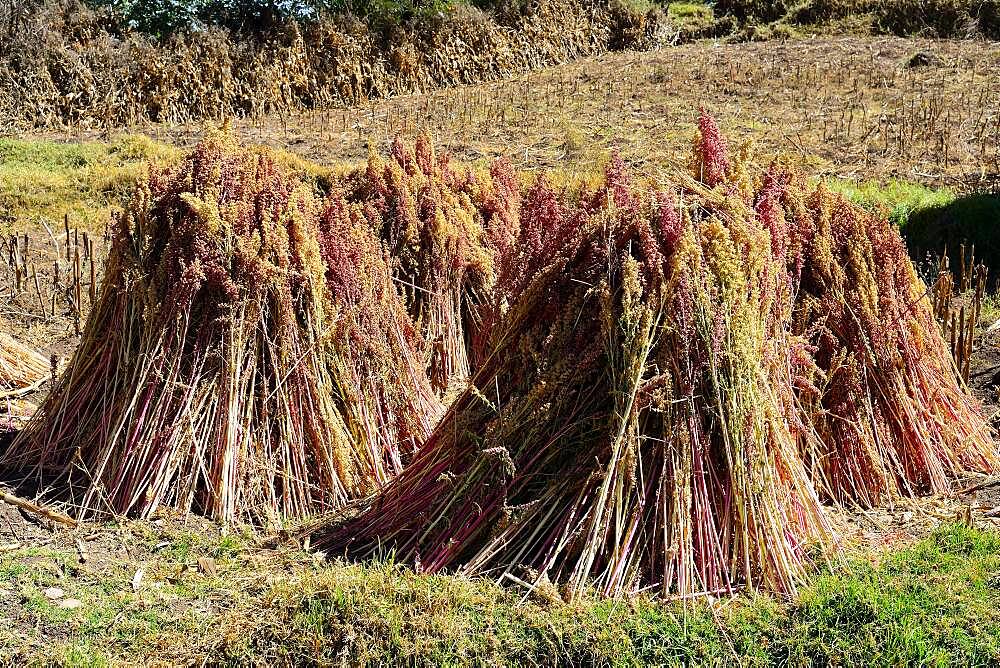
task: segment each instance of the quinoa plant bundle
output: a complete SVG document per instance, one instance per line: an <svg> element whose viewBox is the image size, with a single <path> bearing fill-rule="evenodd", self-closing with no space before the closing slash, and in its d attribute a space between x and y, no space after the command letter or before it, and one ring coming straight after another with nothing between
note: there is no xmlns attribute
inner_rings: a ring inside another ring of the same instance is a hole
<svg viewBox="0 0 1000 668"><path fill-rule="evenodd" d="M980 406L963 387L946 344L935 325L927 288L918 278L899 233L890 221L820 187L807 191L793 171L777 163L770 166L752 187L742 162L730 160L726 144L711 119L703 115L693 163L703 185L688 184L708 197L707 187L740 196L768 231L775 251L787 255L786 272L795 297L789 331L795 337L791 348L800 421L818 436L803 443L820 449L802 451L815 485L826 499L869 506L924 492L946 493L954 476L966 471L993 471L1000 463L996 441Z"/></svg>
<svg viewBox="0 0 1000 668"><path fill-rule="evenodd" d="M805 563L808 544L828 541L829 529L799 453L811 432L787 428L794 405L787 356L782 356L791 299L763 230L726 210L698 212L701 223L678 211L678 201L669 192L635 192L621 164L614 164L602 189L566 207L543 181L531 188L521 213L522 239L543 239L534 253L520 253L524 279L497 289L510 306L489 331L489 354L412 464L353 519L320 532L317 544L360 558L388 549L430 571L457 567L469 573L558 581L576 589L589 584L610 595L650 587L686 592L724 589L748 581L779 589L789 589ZM761 358L775 360L762 369Z"/></svg>
<svg viewBox="0 0 1000 668"><path fill-rule="evenodd" d="M947 489L948 474L968 470L993 471L1000 457L984 417L949 367L943 342L927 311L926 298L894 228L819 189L811 194L793 172L777 163L759 175L742 160L732 160L713 120L703 115L693 157L694 177L677 174L669 188L635 185L620 161L612 162L600 189L575 195L558 194L541 178L522 197L512 243L494 259L509 279L496 281L477 333L483 350L470 382L403 473L373 497L358 502L346 517L313 526L314 544L358 559L388 552L427 571L450 570L536 584L551 580L575 592L588 585L613 596L651 589L683 595L743 586L792 591L812 551L836 545L821 501L872 503L895 494Z"/></svg>
<svg viewBox="0 0 1000 668"><path fill-rule="evenodd" d="M422 336L427 371L435 389L442 395L469 380L471 340L478 328L479 311L494 285L493 265L498 241L490 234L499 223L504 230L517 221L516 215L499 218L490 207L489 194L495 186L492 174L478 180L472 172L453 169L446 156L436 157L430 137L422 134L412 148L397 139L387 160L372 151L365 169L348 178L347 198L364 207L368 223L383 241L391 257L395 284ZM494 170L498 187L503 189L505 207L515 205L519 189L513 173Z"/></svg>
<svg viewBox="0 0 1000 668"><path fill-rule="evenodd" d="M994 438L979 406L962 387L953 358L935 324L927 288L916 276L898 232L890 222L820 188L799 206L799 222L804 228L799 292L793 326L812 345L815 368L809 385L816 391L802 391L801 401L808 419L820 436L821 451L805 454L820 489L834 500L872 505L919 493L946 493L954 476L968 470L991 471L1000 463Z"/></svg>
<svg viewBox="0 0 1000 668"><path fill-rule="evenodd" d="M23 390L42 380L48 375L50 368L48 360L37 351L25 345L5 332L0 331L0 397L5 393Z"/></svg>
<svg viewBox="0 0 1000 668"><path fill-rule="evenodd" d="M381 485L401 468L403 456L429 433L438 406L424 375L411 322L398 302L381 246L342 199L318 200L308 186L284 173L267 153L242 149L225 134L206 140L175 170L154 174L116 226L101 295L90 316L80 346L54 391L5 457L5 465L59 475L81 510L105 510L144 516L165 505L222 518L267 521L334 508Z"/></svg>

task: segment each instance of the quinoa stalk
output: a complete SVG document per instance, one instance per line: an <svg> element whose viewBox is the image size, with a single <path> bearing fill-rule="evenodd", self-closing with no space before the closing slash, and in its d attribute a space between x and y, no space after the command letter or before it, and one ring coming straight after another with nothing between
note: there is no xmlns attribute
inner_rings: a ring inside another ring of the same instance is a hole
<svg viewBox="0 0 1000 668"><path fill-rule="evenodd" d="M7 396L15 396L43 380L48 376L50 369L50 363L41 353L27 346L5 332L0 330L0 398Z"/></svg>
<svg viewBox="0 0 1000 668"><path fill-rule="evenodd" d="M82 515L100 510L146 517L164 505L228 520L272 522L337 508L389 481L428 433L441 409L424 374L413 324L399 303L379 240L355 221L343 200L320 201L307 186L282 171L267 153L242 149L227 135L207 139L175 170L154 174L115 227L106 276L77 351L56 388L5 456L5 465L54 476Z"/></svg>

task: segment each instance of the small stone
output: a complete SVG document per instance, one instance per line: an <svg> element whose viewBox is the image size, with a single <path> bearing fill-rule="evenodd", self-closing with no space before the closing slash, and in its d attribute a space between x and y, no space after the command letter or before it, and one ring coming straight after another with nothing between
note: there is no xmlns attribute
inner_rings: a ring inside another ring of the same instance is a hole
<svg viewBox="0 0 1000 668"><path fill-rule="evenodd" d="M61 598L65 595L64 591L60 588L56 587L51 587L44 590L43 593L45 597L51 600L56 600Z"/></svg>
<svg viewBox="0 0 1000 668"><path fill-rule="evenodd" d="M906 62L906 68L915 68L940 66L944 63L940 57L933 53L925 51L919 51L911 56Z"/></svg>
<svg viewBox="0 0 1000 668"><path fill-rule="evenodd" d="M58 603L58 607L64 609L77 609L83 605L82 601L74 598L69 598L62 600Z"/></svg>

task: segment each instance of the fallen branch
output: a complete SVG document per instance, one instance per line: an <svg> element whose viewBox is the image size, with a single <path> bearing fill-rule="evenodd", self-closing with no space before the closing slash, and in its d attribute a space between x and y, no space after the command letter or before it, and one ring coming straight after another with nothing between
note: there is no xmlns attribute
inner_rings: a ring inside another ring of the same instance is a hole
<svg viewBox="0 0 1000 668"><path fill-rule="evenodd" d="M70 527L74 528L78 526L78 522L72 518L64 514L54 510L40 506L30 501L4 492L0 492L0 500L26 511L36 514L52 521L58 522Z"/></svg>
<svg viewBox="0 0 1000 668"><path fill-rule="evenodd" d="M0 390L0 399L16 398L27 395L39 389L50 378L46 377L40 379L32 384L16 390L4 391Z"/></svg>

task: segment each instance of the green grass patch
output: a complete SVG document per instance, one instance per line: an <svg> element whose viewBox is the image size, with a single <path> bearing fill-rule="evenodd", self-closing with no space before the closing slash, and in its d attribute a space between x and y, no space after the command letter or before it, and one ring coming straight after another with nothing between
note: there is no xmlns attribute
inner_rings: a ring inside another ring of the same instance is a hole
<svg viewBox="0 0 1000 668"><path fill-rule="evenodd" d="M994 665L1000 657L1000 622L995 613L1000 600L1000 536L994 531L983 531L959 525L941 529L912 548L889 556L876 567L866 562L854 562L847 572L823 574L806 588L789 612L790 623L781 653L793 664L814 665Z"/></svg>
<svg viewBox="0 0 1000 668"><path fill-rule="evenodd" d="M695 25L699 27L703 27L711 24L714 20L714 12L711 6L703 2L670 2L665 4L668 16L683 27L689 25Z"/></svg>
<svg viewBox="0 0 1000 668"><path fill-rule="evenodd" d="M135 565L124 561L93 568L76 565L74 552L27 547L0 556L0 590L13 591L16 603L0 608L0 662L78 666L141 664L153 660L169 663L195 656L214 665L599 665L603 666L684 665L806 666L995 665L1000 656L1000 534L996 530L947 525L911 547L884 555L865 553L816 573L791 601L747 593L711 606L706 601L664 602L644 597L615 601L591 595L567 604L554 586L530 593L519 587L444 575L421 575L396 563L355 564L327 563L300 552L265 553L239 535L179 530L160 532L134 522L123 529L125 551L140 554L147 578L137 591L130 584ZM214 553L221 561L218 576L210 577L177 566ZM62 610L42 592L54 584L85 603L78 610ZM142 553L153 537L170 545Z"/></svg>
<svg viewBox="0 0 1000 668"><path fill-rule="evenodd" d="M596 597L569 604L486 583L439 576L418 576L408 569L391 565L331 567L292 583L281 583L270 595L269 614L275 625L254 628L234 658L264 655L273 660L299 662L320 651L320 664L344 655L361 664L392 663L538 665L724 665L736 662L753 666L788 665L988 665L1000 659L1000 623L991 612L1000 602L1000 533L950 525L920 543L872 564L872 554L816 575L791 603L762 596L744 596L717 610L703 604L660 603L652 600L608 601Z"/></svg>
<svg viewBox="0 0 1000 668"><path fill-rule="evenodd" d="M93 142L70 143L0 139L0 232L19 231L27 226L44 222L57 234L65 215L69 215L74 226L93 231L100 231L108 220L111 207L121 205L130 195L139 179L145 175L147 162L165 163L177 159L179 151L143 136L121 136L108 143Z"/></svg>
<svg viewBox="0 0 1000 668"><path fill-rule="evenodd" d="M927 209L947 206L956 200L954 192L947 188L935 189L905 181L893 180L885 184L874 181L870 181L858 184L850 181L834 179L826 182L827 187L846 196L851 200L867 208L880 211L889 217L891 221L900 227L904 227L913 213Z"/></svg>
<svg viewBox="0 0 1000 668"><path fill-rule="evenodd" d="M668 2L666 6L667 15L671 23L679 28L682 34L694 37L702 36L711 34L716 25L715 14L711 6L703 2Z"/></svg>

